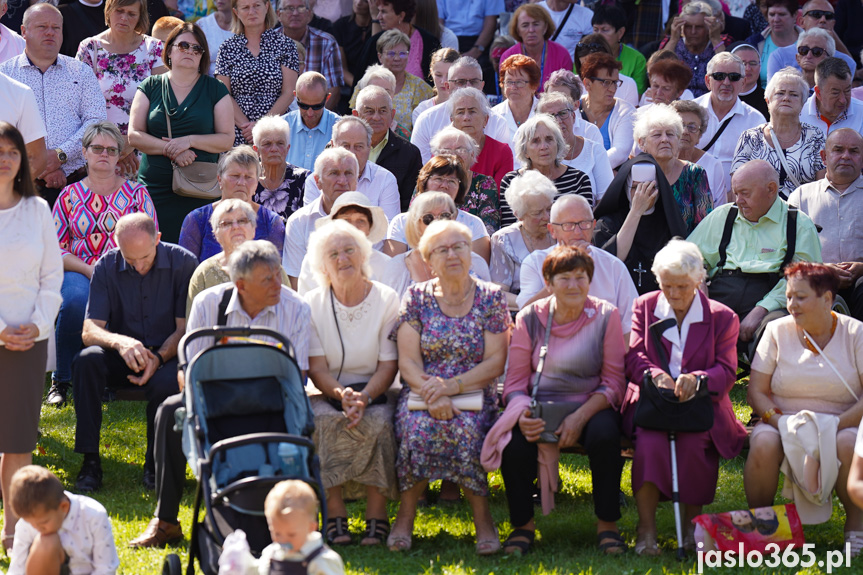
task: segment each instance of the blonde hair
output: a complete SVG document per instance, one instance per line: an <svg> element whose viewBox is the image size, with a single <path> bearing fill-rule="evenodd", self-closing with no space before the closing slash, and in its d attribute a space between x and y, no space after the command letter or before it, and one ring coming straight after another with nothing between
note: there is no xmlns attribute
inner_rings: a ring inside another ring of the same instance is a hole
<svg viewBox="0 0 863 575"><path fill-rule="evenodd" d="M418 248L424 260L428 263L432 243L438 236L451 231L460 234L470 247L472 240L472 235L470 229L465 225L453 220L436 220L429 225L419 242Z"/></svg>
<svg viewBox="0 0 863 575"><path fill-rule="evenodd" d="M265 514L268 519L288 514L295 511L302 511L308 514L310 518L316 518L318 511L318 498L311 486L300 480L286 480L278 483L271 489L265 500Z"/></svg>
<svg viewBox="0 0 863 575"><path fill-rule="evenodd" d="M278 22L272 3L268 0L262 0L262 2L266 8L266 12L264 24L265 31L274 28ZM245 34L244 24L240 20L237 14L237 5L240 0L232 0L232 18L230 31L234 34Z"/></svg>

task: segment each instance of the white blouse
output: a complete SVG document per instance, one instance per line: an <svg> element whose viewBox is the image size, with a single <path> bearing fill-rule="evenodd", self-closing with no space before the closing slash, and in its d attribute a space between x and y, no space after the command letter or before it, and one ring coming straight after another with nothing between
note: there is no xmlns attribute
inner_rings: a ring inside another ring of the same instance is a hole
<svg viewBox="0 0 863 575"><path fill-rule="evenodd" d="M514 118L509 106L508 99L494 106L491 110L505 119L509 137L505 142L510 146L513 155L514 169L518 170L521 166L521 162L517 159L514 142L515 134L519 127ZM538 99L534 96L528 119L535 116Z"/></svg>

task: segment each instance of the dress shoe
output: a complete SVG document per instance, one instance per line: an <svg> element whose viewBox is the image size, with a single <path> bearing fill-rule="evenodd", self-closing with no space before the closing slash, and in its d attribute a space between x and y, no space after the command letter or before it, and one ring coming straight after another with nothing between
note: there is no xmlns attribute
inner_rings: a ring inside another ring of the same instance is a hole
<svg viewBox="0 0 863 575"><path fill-rule="evenodd" d="M68 394L70 386L70 382L61 382L53 381L47 395L45 403L48 405L59 408L63 406L67 401Z"/></svg>
<svg viewBox="0 0 863 575"><path fill-rule="evenodd" d="M161 520L157 518L153 518L148 525L144 532L137 538L129 542L128 546L132 548L141 548L164 547L168 544L172 544L177 543L183 540L183 536L180 523L174 524Z"/></svg>
<svg viewBox="0 0 863 575"><path fill-rule="evenodd" d="M85 460L75 482L75 490L80 493L91 493L101 488L103 475L101 465L98 460L90 461Z"/></svg>

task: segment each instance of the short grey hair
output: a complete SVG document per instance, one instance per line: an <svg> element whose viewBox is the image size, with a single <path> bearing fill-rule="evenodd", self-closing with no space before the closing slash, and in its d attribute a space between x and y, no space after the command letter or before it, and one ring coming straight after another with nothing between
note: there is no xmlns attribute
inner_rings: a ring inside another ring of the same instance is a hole
<svg viewBox="0 0 863 575"><path fill-rule="evenodd" d="M414 248L419 244L422 234L419 229L422 216L431 210L442 208L449 210L454 215L458 215L458 210L454 201L450 195L443 192L428 191L416 196L416 197L410 205L405 222L405 237L409 247Z"/></svg>
<svg viewBox="0 0 863 575"><path fill-rule="evenodd" d="M465 99L472 99L487 118L491 116L492 110L484 93L476 88L470 87L463 87L450 94L449 98L445 104L447 108L448 115L451 119L456 107L456 103Z"/></svg>
<svg viewBox="0 0 863 575"><path fill-rule="evenodd" d="M563 104L573 111L575 110L575 103L571 97L561 92L544 92L540 97L536 107L536 112L541 113L545 113L544 111L545 107L556 103Z"/></svg>
<svg viewBox="0 0 863 575"><path fill-rule="evenodd" d="M440 144L442 140L451 137L457 137L463 139L470 152L475 160L480 152L479 144L468 134L452 126L448 126L441 130L430 139L430 148L433 156L438 155L444 147ZM471 169L467 165L464 169Z"/></svg>
<svg viewBox="0 0 863 575"><path fill-rule="evenodd" d="M214 208L209 220L210 225L213 232L214 236L222 217L236 210L240 211L252 222L253 226L256 224L256 215L249 202L234 198L219 201Z"/></svg>
<svg viewBox="0 0 863 575"><path fill-rule="evenodd" d="M372 246L365 234L355 227L344 220L333 220L314 231L310 236L306 256L309 260L312 273L317 284L324 287L329 287L332 283L325 270L326 250L329 239L339 236L348 236L355 241L362 256L362 263L361 272L366 279L370 279L372 274L370 263Z"/></svg>
<svg viewBox="0 0 863 575"><path fill-rule="evenodd" d="M303 0L304 5L308 11L309 9L310 11L311 7L310 0ZM284 0L277 0L276 5L276 9L280 11L282 4Z"/></svg>
<svg viewBox="0 0 863 575"><path fill-rule="evenodd" d="M280 116L272 115L266 115L257 120L252 130L253 140L255 146L260 146L260 141L265 134L278 133L285 137L286 144L290 145L291 140L290 133L290 126L286 120Z"/></svg>
<svg viewBox="0 0 863 575"><path fill-rule="evenodd" d="M524 174L519 175L512 179L504 195L507 203L510 207L518 220L523 219L526 200L529 197L542 197L548 200L550 204L553 203L554 199L558 192L553 182L541 173L535 170L527 170Z"/></svg>
<svg viewBox="0 0 863 575"><path fill-rule="evenodd" d="M852 77L850 68L846 62L840 58L830 57L825 59L816 66L815 75L815 79L816 85L820 85L827 80L832 77L845 81Z"/></svg>
<svg viewBox="0 0 863 575"><path fill-rule="evenodd" d="M570 70L561 69L554 71L544 85L544 94L552 93L550 89L557 86L565 87L569 91L570 97L574 102L579 101L584 91L583 85L578 77Z"/></svg>
<svg viewBox="0 0 863 575"><path fill-rule="evenodd" d="M329 89L326 77L319 73L314 71L307 71L300 75L297 80L295 86L295 91L298 91L301 87L312 86L317 86L323 89L326 93Z"/></svg>
<svg viewBox="0 0 863 575"><path fill-rule="evenodd" d="M565 157L567 152L567 145L560 129L555 119L547 114L536 114L534 117L530 118L519 127L514 137L514 145L516 158L524 165L530 168L531 162L527 155L527 146L529 142L534 136L537 129L540 125L544 126L551 131L558 147L557 154L555 161L559 165Z"/></svg>
<svg viewBox="0 0 863 575"><path fill-rule="evenodd" d="M834 56L836 48L836 43L830 33L823 29L818 27L814 27L807 30L800 32L796 43L796 47L799 48L804 41L810 38L822 38L826 43L826 48L828 56Z"/></svg>
<svg viewBox="0 0 863 575"><path fill-rule="evenodd" d="M808 98L809 88L808 84L803 77L801 72L795 68L788 66L773 74L765 88L765 97L768 102L772 100L780 83L784 81L790 81L795 83L800 94L801 98L801 102L805 102Z"/></svg>
<svg viewBox="0 0 863 575"><path fill-rule="evenodd" d="M392 29L384 32L378 39L376 43L376 49L379 54L400 44L406 45L410 51L411 45L410 38L398 29Z"/></svg>
<svg viewBox="0 0 863 575"><path fill-rule="evenodd" d="M676 133L678 138L682 135L683 129L682 119L678 113L672 106L665 104L658 103L647 107L639 108L636 112L636 119L633 125L633 135L636 142L641 146L640 141L648 136L649 132L653 129L660 128L672 128Z"/></svg>
<svg viewBox="0 0 863 575"><path fill-rule="evenodd" d="M217 175L221 178L231 165L237 164L245 168L254 166L257 176L261 177L262 169L258 155L251 146L244 144L233 148L220 157L218 164Z"/></svg>
<svg viewBox="0 0 863 575"><path fill-rule="evenodd" d="M128 232L138 232L145 233L155 240L158 233L155 221L144 212L137 212L123 215L117 222L114 229L114 238L118 238Z"/></svg>
<svg viewBox="0 0 863 575"><path fill-rule="evenodd" d="M269 240L250 240L237 247L231 255L228 262L228 274L232 282L236 284L240 280L248 277L257 265L262 264L271 269L279 269L281 265L281 255L276 247Z"/></svg>
<svg viewBox="0 0 863 575"><path fill-rule="evenodd" d="M373 130L367 121L357 116L349 115L345 115L335 121L332 127L332 140L334 144L343 130L347 129L352 124L359 124L365 131L367 135L367 144L371 145Z"/></svg>
<svg viewBox="0 0 863 575"><path fill-rule="evenodd" d="M708 5L711 9L713 13L713 16L718 16L718 13L722 11L722 7L721 3L717 0L699 0Z"/></svg>
<svg viewBox="0 0 863 575"><path fill-rule="evenodd" d="M678 114L687 113L691 113L696 115L699 117L701 124L701 129L700 133L703 134L707 128L709 120L706 109L695 102L691 100L675 100L670 105Z"/></svg>
<svg viewBox="0 0 863 575"><path fill-rule="evenodd" d="M86 128L82 137L82 147L85 148L89 147L97 136L106 136L114 139L121 153L125 143L125 139L118 128L113 122L107 121L102 121L91 124ZM1 5L6 0L0 0Z"/></svg>
<svg viewBox="0 0 863 575"><path fill-rule="evenodd" d="M697 245L691 242L676 238L671 240L655 255L651 270L660 283L660 274L665 272L677 275L686 275L699 285L705 278L706 274L703 257Z"/></svg>
<svg viewBox="0 0 863 575"><path fill-rule="evenodd" d="M551 208L551 221L555 220L560 211L571 204L575 204L585 209L589 213L591 214L591 219L593 219L593 210L588 200L582 196L577 194L564 194L557 198Z"/></svg>
<svg viewBox="0 0 863 575"><path fill-rule="evenodd" d="M355 105L355 109L359 114L361 109L367 101L378 97L385 96L390 110L394 107L392 96L385 90L379 86L373 85L367 85L358 92Z"/></svg>
<svg viewBox="0 0 863 575"><path fill-rule="evenodd" d="M457 233L468 243L469 249L472 242L472 234L469 228L465 225L454 220L437 220L429 224L420 240L417 248L421 255L424 261L428 262L430 254L431 244L436 237L444 233L452 231Z"/></svg>
<svg viewBox="0 0 863 575"><path fill-rule="evenodd" d="M475 58L468 56L460 56L451 66L448 71L447 79L451 78L457 70L464 68L468 68L473 70L479 74L482 78L482 68Z"/></svg>
<svg viewBox="0 0 863 575"><path fill-rule="evenodd" d="M323 176L324 169L326 164L333 163L338 164L343 160L348 159L352 162L359 178L359 173L358 162L354 154L343 148L336 147L325 149L315 160L313 174L319 178Z"/></svg>
<svg viewBox="0 0 863 575"><path fill-rule="evenodd" d="M710 4L704 1L696 0L685 5L681 11L681 16L702 14L707 17L711 17L714 15L714 11Z"/></svg>
<svg viewBox="0 0 863 575"><path fill-rule="evenodd" d="M707 73L708 75L712 74L716 67L721 64L726 64L733 63L739 67L739 72L742 76L745 75L745 66L743 61L738 55L725 51L714 55L708 63L707 68Z"/></svg>
<svg viewBox="0 0 863 575"><path fill-rule="evenodd" d="M393 96L395 94L396 84L396 78L392 72L381 64L375 64L368 67L362 77L357 84L357 90L363 90L373 79L379 79L387 81L392 87Z"/></svg>

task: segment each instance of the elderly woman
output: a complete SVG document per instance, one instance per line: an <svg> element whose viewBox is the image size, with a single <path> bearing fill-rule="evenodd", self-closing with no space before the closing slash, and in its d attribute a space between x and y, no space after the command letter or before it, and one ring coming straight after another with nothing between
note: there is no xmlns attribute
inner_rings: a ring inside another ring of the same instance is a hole
<svg viewBox="0 0 863 575"><path fill-rule="evenodd" d="M487 175L477 173L474 169L480 150L476 142L471 136L452 126L448 126L437 133L430 141L430 148L433 156L444 155L450 155L459 158L465 168L471 166L467 173L467 178L470 184L466 192L457 203L460 209L478 217L483 221L489 235L498 230L501 226L498 188L493 178Z"/></svg>
<svg viewBox="0 0 863 575"><path fill-rule="evenodd" d="M552 72L561 69L571 70L573 66L572 57L564 47L550 39L555 32L556 26L548 11L541 6L528 3L518 7L510 20L509 33L516 40L516 44L504 52L501 56L501 62L505 62L511 55L522 54L532 58L541 70L540 78L531 94L542 87L549 78Z"/></svg>
<svg viewBox="0 0 863 575"><path fill-rule="evenodd" d="M736 380L737 357L736 346L740 321L731 309L709 298L698 289L705 276L702 257L698 246L675 238L656 254L651 270L656 277L661 290L640 296L634 304L630 349L626 356L626 370L629 386L623 408L625 433L631 437L636 447L632 470L632 490L635 496L639 517L635 552L640 555L659 555L655 517L659 499L669 499L672 493L670 452L667 433L634 427L633 419L640 392L644 372L649 369L657 387L673 389L680 402L694 397L698 377L705 374L712 395L714 423L709 432L677 434L677 451L687 456L677 458L678 474L687 479L680 483L680 501L684 504L685 548L695 550L693 518L701 513L702 506L713 502L717 485L719 457L731 459L741 451L746 434L743 425L737 420L728 394ZM671 319L677 323L653 339L648 330L656 321Z"/></svg>
<svg viewBox="0 0 863 575"><path fill-rule="evenodd" d="M480 151L471 167L472 172L491 177L498 188L503 177L509 172L513 170L513 153L509 145L486 135L484 130L492 111L485 94L476 88L466 87L455 91L447 103L452 126L468 135L478 144Z"/></svg>
<svg viewBox="0 0 863 575"><path fill-rule="evenodd" d="M489 508L487 475L480 464L482 443L496 413L492 383L504 370L511 321L503 295L493 284L475 280L471 274L470 231L456 221L432 222L424 231L418 249L432 279L410 287L405 295L393 336L398 342L399 369L404 383L396 411L396 436L398 443L396 466L401 494L399 510L387 544L391 550L410 550L417 502L429 480L444 479L460 485L471 506L476 532L476 551L481 556L498 552L500 545ZM478 391L482 401L477 410L459 410L453 397ZM408 398L413 395L422 399L421 410L408 410Z"/></svg>
<svg viewBox="0 0 863 575"><path fill-rule="evenodd" d="M423 282L433 278L433 269L416 249L427 227L436 220L457 221L458 210L451 196L444 192L427 191L416 197L402 222L405 239L409 250L392 256L379 280L397 291L400 297L415 283ZM491 281L487 261L472 249L470 259L470 270L473 275L484 281ZM470 228L460 223L462 227L468 231L471 236L475 235ZM476 240L472 239L468 241L476 245Z"/></svg>
<svg viewBox="0 0 863 575"><path fill-rule="evenodd" d="M791 315L768 323L753 360L748 392L748 402L762 419L752 432L749 452L744 469L744 484L748 505L752 508L772 505L778 484L780 465L790 450L780 433L780 429L791 429L800 417L787 418L805 410L814 414L821 430L832 430L836 437L813 439L823 446L835 444L835 456L838 460L838 474L835 485L820 485L820 472L794 474L803 478L801 486L790 475L786 477L784 495L794 499L803 524L822 523L830 519L832 509L830 493L834 488L845 510L845 542L851 544L851 555L857 555L863 547L863 511L848 497L847 482L858 427L863 415L863 387L859 378L863 370L863 324L852 318L831 311L839 281L828 266L800 261L785 270L787 307ZM819 505L805 498L805 490L813 494L820 490L827 502ZM823 467L836 469L836 463L823 458L834 456L822 453ZM795 457L790 468L798 470L799 457Z"/></svg>
<svg viewBox="0 0 863 575"><path fill-rule="evenodd" d="M573 110L576 112L573 118L573 133L586 139L599 142L603 139L600 132L597 127L583 119L580 113L581 98L584 91L584 87L578 76L571 71L567 70L558 70L552 74L549 80L545 83L544 88L546 93L560 93L569 97L573 104Z"/></svg>
<svg viewBox="0 0 863 575"><path fill-rule="evenodd" d="M232 0L233 16L231 28L235 35L220 45L216 62L215 75L228 89L234 99L233 112L235 137L234 146L253 143L252 130L256 121L266 115L282 115L286 113L294 97L294 90L299 72L299 59L294 42L279 31L274 29L277 19L272 4L266 0Z"/></svg>
<svg viewBox="0 0 863 575"><path fill-rule="evenodd" d="M287 154L290 147L290 127L286 120L277 116L263 116L255 125L253 129L254 150L259 155L262 172L252 199L257 203L281 216L285 221L296 211L303 206L303 197L306 180L311 173L307 170L296 166L286 161Z"/></svg>
<svg viewBox="0 0 863 575"><path fill-rule="evenodd" d="M500 65L500 85L503 90L505 100L494 107L493 111L505 119L508 130L508 142L511 146L516 132L519 126L534 115L537 99L535 95L540 86L541 70L535 61L528 56L516 53L506 58Z"/></svg>
<svg viewBox="0 0 863 575"><path fill-rule="evenodd" d="M421 170L418 176L415 198L426 192L442 192L447 194L457 206L461 204L468 191L468 176L463 164L455 155L444 155L433 156ZM462 209L457 209L455 220L470 228L472 236L472 250L487 261L490 256L490 247L489 232L480 218ZM396 215L390 222L383 252L392 256L405 252L409 248L406 233L407 212Z"/></svg>
<svg viewBox="0 0 863 575"><path fill-rule="evenodd" d="M586 57L581 68L581 75L586 94L582 98L582 115L584 119L598 127L612 168L617 169L628 157L633 145L632 124L635 109L628 103L614 96L622 81L618 77L622 65L611 55L603 53L595 53Z"/></svg>
<svg viewBox="0 0 863 575"><path fill-rule="evenodd" d="M394 74L388 69L380 64L374 64L368 67L356 86L353 94L349 103L350 109L356 109L356 100L360 91L367 86L372 85L377 86L383 89L394 99L396 91L396 79ZM411 131L406 125L402 125L397 118L394 117L390 127L398 135L409 140Z"/></svg>
<svg viewBox="0 0 863 575"><path fill-rule="evenodd" d="M63 299L56 325L56 369L52 376L52 384L47 397L47 404L59 407L65 402L70 385L72 360L82 347L81 334L92 274L97 260L108 251L117 246L113 234L115 223L124 215L141 211L157 221L155 208L146 187L117 174L116 168L123 151L126 139L112 122L94 123L87 127L82 138L83 155L89 174L82 180L63 189L53 207L53 217L63 259L63 283L61 292Z"/></svg>
<svg viewBox="0 0 863 575"><path fill-rule="evenodd" d="M827 58L835 55L835 41L829 31L816 27L799 33L796 45L797 50L796 59L798 65L803 72L803 76L811 92L815 87L815 70L818 64Z"/></svg>
<svg viewBox="0 0 863 575"><path fill-rule="evenodd" d="M396 116L396 120L410 131L413 125L412 112L419 104L433 96L434 92L430 86L418 76L406 71L406 67L410 58L410 42L408 37L400 31L393 29L383 33L377 41L378 58L383 66L392 72L396 80L395 92L393 99Z"/></svg>
<svg viewBox="0 0 863 575"><path fill-rule="evenodd" d="M580 77L584 77L581 67L586 57L595 53L603 53L608 54L617 59L617 54L613 52L608 40L602 35L598 33L584 35L577 45L574 54L574 70ZM639 97L638 87L634 79L621 73L619 76L621 82L615 95L619 99L624 101L635 107L638 105Z"/></svg>
<svg viewBox="0 0 863 575"><path fill-rule="evenodd" d="M39 432L40 409L48 351L48 338L61 303L61 289L64 268L48 204L37 195L31 180L27 150L20 132L10 124L0 121L0 244L4 245L0 257L0 320L4 328L0 331L0 370L3 374L3 390L0 396L0 450L3 454L0 464L0 485L4 494L10 493L11 478L17 470L31 463ZM3 528L0 539L4 552L12 550L17 516L9 503L11 497L7 495L3 510Z"/></svg>
<svg viewBox="0 0 863 575"><path fill-rule="evenodd" d="M706 109L691 100L676 100L669 105L680 115L683 126L683 132L681 133L678 159L699 165L706 171L709 186L715 208L727 202L725 194L727 176L720 161L714 156L696 147L701 137L708 127L708 118Z"/></svg>
<svg viewBox="0 0 863 575"><path fill-rule="evenodd" d="M173 191L173 164L186 167L194 162L217 163L219 154L232 148L232 101L225 85L207 75L210 57L205 36L197 26L188 23L174 29L165 42L163 59L170 72L148 77L139 86L131 106L128 135L129 143L143 153L137 180L146 187L152 197L159 219L162 241L177 242L183 220L189 212L204 205L206 201L178 196ZM167 113L170 113L171 130L169 135Z"/></svg>
<svg viewBox="0 0 863 575"><path fill-rule="evenodd" d="M93 69L106 100L107 110L107 120L117 125L123 135L127 134L132 101L140 83L151 74L160 74L167 71L162 60L162 42L146 34L150 27L146 0L108 0L105 4L105 18L109 29L93 37L84 39L78 48L76 57ZM137 172L139 160L133 146L124 145L123 154L118 163L123 174L133 174Z"/></svg>
<svg viewBox="0 0 863 575"><path fill-rule="evenodd" d="M536 533L533 496L538 474L544 515L554 509L553 492L557 490L559 450L579 444L588 452L599 549L607 554L620 554L627 548L616 524L620 517L620 480L623 464L620 454L619 408L624 396L624 341L618 309L608 302L588 295L594 272L594 262L584 249L558 245L546 258L542 267L543 278L553 294L524 308L516 318L503 394L505 411L488 435L483 450L483 463L487 471L500 466L507 496L512 533L504 544L504 553L523 555L531 549ZM529 407L534 383L534 376L544 347L548 350L535 398L542 402L573 402L575 408L553 431L558 443L537 444L547 422L533 415Z"/></svg>
<svg viewBox="0 0 863 575"><path fill-rule="evenodd" d="M393 430L394 402L387 402L387 393L398 371L396 345L389 338L395 324L399 308L399 298L391 288L370 279L369 259L373 249L365 234L346 221L335 220L320 228L310 236L308 256L319 286L304 296L311 309L312 333L309 352L309 378L320 393L311 400L315 418L314 442L321 464L321 475L326 492L328 519L324 532L330 544L343 545L351 542L344 498L355 499L366 495L366 528L361 545L381 545L390 531L385 500L397 497L395 470L396 445Z"/></svg>
<svg viewBox="0 0 863 575"><path fill-rule="evenodd" d="M366 196L359 192L344 192L334 202L329 215L322 217L315 221L315 229L319 229L331 222L339 220L344 221L352 225L363 233L372 245L376 244L384 240L387 232L387 220L383 209L378 206L374 206ZM297 291L301 296L319 287L313 269L313 262L307 255L303 260L300 275L298 279ZM382 275L390 259L387 255L374 249L370 253L368 260L370 271L369 279L376 280Z"/></svg>
<svg viewBox="0 0 863 575"><path fill-rule="evenodd" d="M715 16L710 5L696 0L685 5L678 16L673 19L670 33L659 45L660 49L667 47L674 51L684 64L692 70L693 74L688 86L696 98L709 91L705 83L707 62L718 52L725 51L733 41L732 37L722 34L723 20Z"/></svg>
<svg viewBox="0 0 863 575"><path fill-rule="evenodd" d="M593 207L595 201L589 178L585 173L564 163L568 148L557 122L550 116L542 114L530 119L521 126L516 134L515 140L517 157L524 167L507 174L502 182L501 189L504 193L514 178L530 170L536 170L554 183L558 196L572 193L584 196ZM504 197L501 207L501 221L504 226L516 223L516 218Z"/></svg>
<svg viewBox="0 0 863 575"><path fill-rule="evenodd" d="M221 192L221 200L204 206L190 213L184 220L179 243L202 261L215 255L222 250L214 235L211 223L211 216L215 207L223 200L234 198L246 201L256 213L255 224L255 239L269 240L281 252L284 246L285 232L284 222L278 214L253 201L252 196L258 184L261 170L256 153L250 146L242 145L223 155L218 164L218 179Z"/></svg>
<svg viewBox="0 0 863 575"><path fill-rule="evenodd" d="M611 182L614 176L608 157L603 147L598 141L575 135L574 123L577 117L576 110L577 105L564 93L546 92L541 97L537 106L537 113L550 115L556 120L566 143L567 152L562 162L587 174L594 194L595 202L599 201Z"/></svg>
<svg viewBox="0 0 863 575"><path fill-rule="evenodd" d="M731 167L732 174L750 160L762 159L770 163L780 175L780 195L784 200L795 189L801 185L823 178L826 171L820 152L826 147L825 136L821 129L800 121L800 113L807 98L808 86L798 71L789 67L781 70L772 77L765 90L771 117L769 122L744 131L738 140Z"/></svg>
<svg viewBox="0 0 863 575"><path fill-rule="evenodd" d="M658 60L647 67L647 72L650 86L641 101L641 105L656 103L669 104L680 99L691 81L693 73L692 69L680 60L667 58Z"/></svg>
<svg viewBox="0 0 863 575"><path fill-rule="evenodd" d="M491 281L499 285L505 293L509 310L518 311L516 297L520 291L520 275L521 263L533 252L551 247L555 242L548 230L551 206L557 191L552 182L540 173L532 170L514 178L505 193L507 203L511 208L518 221L497 231L491 238L491 256L490 271Z"/></svg>
<svg viewBox="0 0 863 575"><path fill-rule="evenodd" d="M411 114L412 122L415 123L420 114L424 111L438 104L446 102L449 97L448 83L447 83L449 67L461 56L456 49L450 48L441 48L432 55L429 73L433 84L434 96L422 102L415 107Z"/></svg>
<svg viewBox="0 0 863 575"><path fill-rule="evenodd" d="M656 104L639 113L633 132L643 153L625 163L620 169L594 213L597 223L594 239L596 245L615 255L625 263L640 295L659 289L653 278L645 272L651 269L654 256L674 236L686 237L714 207L705 170L700 166L678 159L679 142L683 129L681 118L671 107L663 104ZM643 167L655 173L652 179L639 179Z"/></svg>

